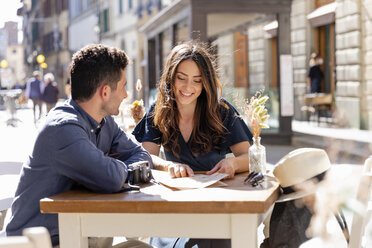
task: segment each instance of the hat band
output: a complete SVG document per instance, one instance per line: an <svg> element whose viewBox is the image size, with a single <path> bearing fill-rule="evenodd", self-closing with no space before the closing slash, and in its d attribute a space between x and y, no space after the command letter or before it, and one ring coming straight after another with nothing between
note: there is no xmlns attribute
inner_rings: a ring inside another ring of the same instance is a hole
<svg viewBox="0 0 372 248"><path fill-rule="evenodd" d="M282 188L283 192L283 194L288 194L296 192L296 185L292 185L294 186L290 186ZM324 177L327 171L325 171L305 181L306 182L311 181L315 179L319 180L318 181L318 182L323 180ZM301 184L304 183L303 181Z"/></svg>

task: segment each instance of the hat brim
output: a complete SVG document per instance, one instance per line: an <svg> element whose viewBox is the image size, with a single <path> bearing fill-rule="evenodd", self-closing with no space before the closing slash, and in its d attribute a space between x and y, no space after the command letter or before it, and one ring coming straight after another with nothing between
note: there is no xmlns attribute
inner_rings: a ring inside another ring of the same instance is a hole
<svg viewBox="0 0 372 248"><path fill-rule="evenodd" d="M314 194L314 192L298 191L288 194L281 194L276 201L276 203L285 202L299 199L305 197L309 195Z"/></svg>

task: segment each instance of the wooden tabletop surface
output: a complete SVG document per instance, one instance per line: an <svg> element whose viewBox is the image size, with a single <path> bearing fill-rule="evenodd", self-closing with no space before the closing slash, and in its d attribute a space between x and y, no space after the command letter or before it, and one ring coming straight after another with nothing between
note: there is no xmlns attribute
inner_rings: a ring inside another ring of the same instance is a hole
<svg viewBox="0 0 372 248"><path fill-rule="evenodd" d="M279 185L275 178L267 176L262 186L253 187L243 183L246 174L235 175L234 179L222 181L229 185L226 187L211 187L199 189L177 190L172 190L164 186L156 184L152 184L142 185L140 192L136 191L110 194L101 194L82 189L78 190L73 190L58 194L49 198L45 198L40 201L41 212L46 213L265 213L268 209L278 197L279 193Z"/></svg>

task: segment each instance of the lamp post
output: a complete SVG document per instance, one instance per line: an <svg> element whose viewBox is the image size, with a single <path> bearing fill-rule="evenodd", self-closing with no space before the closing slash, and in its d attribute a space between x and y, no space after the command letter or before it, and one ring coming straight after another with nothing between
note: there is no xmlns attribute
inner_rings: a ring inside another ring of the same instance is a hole
<svg viewBox="0 0 372 248"><path fill-rule="evenodd" d="M1 59L0 65L2 69L6 69L8 67L8 63L4 58L2 61Z"/></svg>
<svg viewBox="0 0 372 248"><path fill-rule="evenodd" d="M38 62L41 72L41 79L43 76L43 69L47 68L47 64L45 62L45 56L43 54L39 54L36 58L37 63Z"/></svg>

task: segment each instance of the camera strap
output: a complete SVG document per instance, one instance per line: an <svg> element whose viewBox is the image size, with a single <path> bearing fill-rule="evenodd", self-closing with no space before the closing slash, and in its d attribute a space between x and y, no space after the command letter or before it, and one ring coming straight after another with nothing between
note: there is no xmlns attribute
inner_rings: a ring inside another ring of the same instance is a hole
<svg viewBox="0 0 372 248"><path fill-rule="evenodd" d="M140 191L140 186L134 185L132 185L128 183L128 184L123 185L123 186L117 193L127 192L134 191Z"/></svg>

